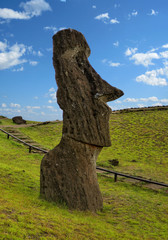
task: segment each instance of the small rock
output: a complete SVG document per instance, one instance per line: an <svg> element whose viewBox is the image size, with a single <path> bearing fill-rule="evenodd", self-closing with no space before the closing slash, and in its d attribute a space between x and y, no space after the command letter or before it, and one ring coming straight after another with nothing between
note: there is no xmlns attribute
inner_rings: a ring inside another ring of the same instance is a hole
<svg viewBox="0 0 168 240"><path fill-rule="evenodd" d="M22 116L16 116L12 118L13 122L13 123L20 124L26 124L26 120L23 119Z"/></svg>
<svg viewBox="0 0 168 240"><path fill-rule="evenodd" d="M112 160L108 160L109 163L114 166L118 166L119 164L119 163L118 159L114 159Z"/></svg>

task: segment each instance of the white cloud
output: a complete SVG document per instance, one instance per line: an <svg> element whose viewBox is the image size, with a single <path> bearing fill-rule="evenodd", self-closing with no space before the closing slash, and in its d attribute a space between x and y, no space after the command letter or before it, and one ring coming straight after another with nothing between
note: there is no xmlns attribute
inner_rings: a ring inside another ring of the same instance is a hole
<svg viewBox="0 0 168 240"><path fill-rule="evenodd" d="M117 41L112 44L116 47L118 47L119 46L119 42Z"/></svg>
<svg viewBox="0 0 168 240"><path fill-rule="evenodd" d="M168 44L164 44L166 45L162 45L162 48L168 48Z"/></svg>
<svg viewBox="0 0 168 240"><path fill-rule="evenodd" d="M15 109L7 108L3 108L1 109L0 110L0 111L5 113L6 114L12 115L18 113L22 112L21 111L20 109L13 108Z"/></svg>
<svg viewBox="0 0 168 240"><path fill-rule="evenodd" d="M51 104L56 102L56 91L54 87L51 87L48 92L48 93L45 94L45 97L49 98L48 103L50 103Z"/></svg>
<svg viewBox="0 0 168 240"><path fill-rule="evenodd" d="M16 11L12 9L4 8L0 8L0 18L5 19L11 20L12 19L27 20L35 16L40 16L43 11L51 11L51 8L49 4L44 0L29 0L31 1L23 2L19 6L25 10L21 12Z"/></svg>
<svg viewBox="0 0 168 240"><path fill-rule="evenodd" d="M106 63L107 61L107 59L103 59L102 62L102 63Z"/></svg>
<svg viewBox="0 0 168 240"><path fill-rule="evenodd" d="M133 55L130 59L130 60L134 60L136 62L133 62L137 65L142 65L146 67L150 65L154 65L154 63L152 63L153 58L154 59L158 59L160 58L158 54L156 53L146 52L148 53L137 53Z"/></svg>
<svg viewBox="0 0 168 240"><path fill-rule="evenodd" d="M14 108L12 107L16 108L20 108L22 106L20 104L12 103L11 102L10 107Z"/></svg>
<svg viewBox="0 0 168 240"><path fill-rule="evenodd" d="M3 103L0 105L4 108L6 108L8 106L4 103Z"/></svg>
<svg viewBox="0 0 168 240"><path fill-rule="evenodd" d="M48 32L48 30L54 32L52 33L56 33L58 30L57 31L57 27L53 26L47 26L43 28L45 29L43 30L47 30Z"/></svg>
<svg viewBox="0 0 168 240"><path fill-rule="evenodd" d="M93 5L92 8L96 9L96 5Z"/></svg>
<svg viewBox="0 0 168 240"><path fill-rule="evenodd" d="M55 92L55 89L53 87L49 89L49 92Z"/></svg>
<svg viewBox="0 0 168 240"><path fill-rule="evenodd" d="M168 104L168 99L161 99L160 102L166 104Z"/></svg>
<svg viewBox="0 0 168 240"><path fill-rule="evenodd" d="M133 16L137 16L138 14L139 13L135 10L132 10L134 11L130 14Z"/></svg>
<svg viewBox="0 0 168 240"><path fill-rule="evenodd" d="M57 112L57 109L52 106L43 106L43 108L50 110L52 112Z"/></svg>
<svg viewBox="0 0 168 240"><path fill-rule="evenodd" d="M155 96L151 96L153 97L141 98L127 98L122 102L130 102L134 103L139 102L146 102L144 103L151 102L157 102L164 103L168 103L168 99L160 99L160 100Z"/></svg>
<svg viewBox="0 0 168 240"><path fill-rule="evenodd" d="M47 109L53 109L53 106L46 106Z"/></svg>
<svg viewBox="0 0 168 240"><path fill-rule="evenodd" d="M108 59L104 59L103 58L102 63L107 65L111 67L118 67L122 65L118 62L114 62L106 60Z"/></svg>
<svg viewBox="0 0 168 240"><path fill-rule="evenodd" d="M139 14L138 13L136 10L133 10L132 12L128 14L128 20L130 20L132 16L135 17Z"/></svg>
<svg viewBox="0 0 168 240"><path fill-rule="evenodd" d="M119 8L120 6L120 4L114 4L114 8Z"/></svg>
<svg viewBox="0 0 168 240"><path fill-rule="evenodd" d="M167 66L168 66L168 61L163 62L164 65Z"/></svg>
<svg viewBox="0 0 168 240"><path fill-rule="evenodd" d="M127 48L126 52L125 50L125 55L128 56L133 55L131 54L135 54L135 52L139 49L135 48Z"/></svg>
<svg viewBox="0 0 168 240"><path fill-rule="evenodd" d="M7 19L17 19L22 20L20 19L25 20L30 19L30 16L25 12L21 12L15 11L11 9L5 8L0 8L0 18Z"/></svg>
<svg viewBox="0 0 168 240"><path fill-rule="evenodd" d="M155 86L167 86L168 84L165 78L161 78L160 76L164 76L168 77L168 67L164 67L166 68L157 69L157 70L148 71L144 74L141 75L136 78L137 83L138 82L142 82L148 85Z"/></svg>
<svg viewBox="0 0 168 240"><path fill-rule="evenodd" d="M5 41L6 42L1 42L0 40L0 51L2 51L2 52L6 50L7 46L7 42Z"/></svg>
<svg viewBox="0 0 168 240"><path fill-rule="evenodd" d="M9 22L8 18L7 20L2 20L4 21L0 20L0 24L4 24Z"/></svg>
<svg viewBox="0 0 168 240"><path fill-rule="evenodd" d="M143 104L142 104L140 104L136 105L140 108L143 108L147 106Z"/></svg>
<svg viewBox="0 0 168 240"><path fill-rule="evenodd" d="M110 18L108 13L104 13L102 14L101 14L95 17L95 19L99 20L103 20L108 19Z"/></svg>
<svg viewBox="0 0 168 240"><path fill-rule="evenodd" d="M39 63L36 61L30 61L30 63L29 61L30 65L35 66Z"/></svg>
<svg viewBox="0 0 168 240"><path fill-rule="evenodd" d="M128 98L123 101L125 102L138 102L138 99L132 98Z"/></svg>
<svg viewBox="0 0 168 240"><path fill-rule="evenodd" d="M162 104L160 102L152 104L152 106L162 106L164 104Z"/></svg>
<svg viewBox="0 0 168 240"><path fill-rule="evenodd" d="M26 47L22 44L17 44L17 43L10 47L11 46L7 46L5 50L5 51L0 52L0 70L8 69L8 68L24 63L28 61L22 58L24 55L26 51Z"/></svg>
<svg viewBox="0 0 168 240"><path fill-rule="evenodd" d="M32 106L32 109L41 109L41 107L39 106Z"/></svg>
<svg viewBox="0 0 168 240"><path fill-rule="evenodd" d="M136 77L136 81L138 82L142 82L149 85L154 86L167 86L168 84L167 80L168 78L168 60L167 62L168 56L168 51L160 52L158 51L161 47L157 48L154 48L151 50L145 53L136 53L137 49L138 48L128 48L125 52L125 54L126 56L130 56L129 59L134 61L134 64L138 65L142 65L146 67L150 66L151 65L155 65L153 62L153 60L157 60L162 59L162 64L164 65L162 68L156 69L150 71L146 71L145 74L140 75ZM166 45L162 45L162 48L167 48L168 46L168 44L164 44ZM159 52L154 52L157 51Z"/></svg>
<svg viewBox="0 0 168 240"><path fill-rule="evenodd" d="M51 92L50 96L54 101L56 98L56 92L52 93Z"/></svg>
<svg viewBox="0 0 168 240"><path fill-rule="evenodd" d="M53 109L55 108L51 109L52 112L57 112L57 109Z"/></svg>
<svg viewBox="0 0 168 240"><path fill-rule="evenodd" d="M119 24L120 22L115 18L116 19L111 19L110 21L109 13L104 13L102 14L101 14L95 17L96 20L100 20L104 22L106 24L110 24L108 23L113 24Z"/></svg>
<svg viewBox="0 0 168 240"><path fill-rule="evenodd" d="M120 100L115 100L114 103L119 104L123 102Z"/></svg>
<svg viewBox="0 0 168 240"><path fill-rule="evenodd" d="M49 98L48 103L51 103L49 104L56 102L56 91L54 87L51 87L45 95L45 97Z"/></svg>
<svg viewBox="0 0 168 240"><path fill-rule="evenodd" d="M158 48L153 48L147 52L149 53L150 52L154 52L160 49Z"/></svg>
<svg viewBox="0 0 168 240"><path fill-rule="evenodd" d="M50 48L45 49L49 52L50 52L54 49Z"/></svg>
<svg viewBox="0 0 168 240"><path fill-rule="evenodd" d="M30 110L35 109L41 109L41 107L39 106L26 106L26 108Z"/></svg>
<svg viewBox="0 0 168 240"><path fill-rule="evenodd" d="M48 26L44 27L44 30L48 31L52 31L53 33L54 34L61 30L67 29L65 28L67 27L62 27L58 28L54 26Z"/></svg>
<svg viewBox="0 0 168 240"><path fill-rule="evenodd" d="M155 16L159 13L153 9L151 9L151 13L147 14L151 16L153 16L151 15Z"/></svg>
<svg viewBox="0 0 168 240"><path fill-rule="evenodd" d="M111 19L110 22L112 24L119 24L120 22L115 18L116 19Z"/></svg>
<svg viewBox="0 0 168 240"><path fill-rule="evenodd" d="M38 51L37 53L37 57L38 56L40 57L44 55L40 52L42 51Z"/></svg>
<svg viewBox="0 0 168 240"><path fill-rule="evenodd" d="M168 58L168 51L163 51L165 52L160 52L161 57L166 58Z"/></svg>
<svg viewBox="0 0 168 240"><path fill-rule="evenodd" d="M144 98L140 98L139 101L145 102L152 101L154 102L158 101L158 98L154 96L152 97Z"/></svg>
<svg viewBox="0 0 168 240"><path fill-rule="evenodd" d="M110 67L119 67L121 64L117 62L113 62L109 61L108 63Z"/></svg>
<svg viewBox="0 0 168 240"><path fill-rule="evenodd" d="M36 52L34 51L32 46L28 46L30 47L27 47L28 52L34 55L36 55Z"/></svg>
<svg viewBox="0 0 168 240"><path fill-rule="evenodd" d="M28 54L29 53L35 56L39 56L40 57L44 55L40 52L42 51L35 51L32 46L31 46L27 47Z"/></svg>
<svg viewBox="0 0 168 240"><path fill-rule="evenodd" d="M148 100L151 101L155 101L153 102L158 101L158 98L154 96L153 97L149 97Z"/></svg>
<svg viewBox="0 0 168 240"><path fill-rule="evenodd" d="M8 69L15 66L22 64L28 61L24 58L23 57L27 54L31 54L34 56L38 56L40 57L44 55L39 51L34 51L32 46L30 46L28 47L23 44L19 44L17 43L11 46L5 41L4 42L0 42L0 70ZM22 67L11 70L14 72L24 71L23 65ZM29 61L29 62L32 66L38 65L37 64L38 62L36 61Z"/></svg>
<svg viewBox="0 0 168 240"><path fill-rule="evenodd" d="M40 16L43 11L51 11L51 7L50 7L49 3L48 3L44 0L32 0L24 3L23 1L20 5L20 7L22 7L25 11L25 13L31 17L36 16Z"/></svg>
<svg viewBox="0 0 168 240"><path fill-rule="evenodd" d="M24 69L23 65L22 67L21 67L17 69L14 69L11 71L16 72L22 72Z"/></svg>

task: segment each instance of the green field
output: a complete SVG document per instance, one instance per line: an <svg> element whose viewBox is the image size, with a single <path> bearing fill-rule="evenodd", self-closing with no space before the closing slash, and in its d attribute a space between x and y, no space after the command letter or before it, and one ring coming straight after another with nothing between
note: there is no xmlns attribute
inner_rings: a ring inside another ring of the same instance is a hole
<svg viewBox="0 0 168 240"><path fill-rule="evenodd" d="M168 240L168 188L161 188L140 182L130 181L124 178L119 178L118 182L114 182L113 178L103 176L98 173L98 179L104 202L104 207L102 212L93 213L68 210L66 206L54 203L49 203L39 197L39 187L40 163L43 155L39 154L29 154L27 148L11 139L7 139L5 134L0 131L0 220L0 239L8 239L17 240L22 239L59 239L91 239L96 239L154 240ZM110 129L112 146L108 148L104 148L98 158L97 165L105 167L113 170L162 182L168 183L168 110L156 111L135 112L116 114L111 114L110 125ZM51 149L59 143L61 136L62 122L38 126L21 128L17 129L45 147ZM11 120L0 119L0 127L7 125L12 125ZM111 166L107 160L118 159L119 165L115 167Z"/></svg>

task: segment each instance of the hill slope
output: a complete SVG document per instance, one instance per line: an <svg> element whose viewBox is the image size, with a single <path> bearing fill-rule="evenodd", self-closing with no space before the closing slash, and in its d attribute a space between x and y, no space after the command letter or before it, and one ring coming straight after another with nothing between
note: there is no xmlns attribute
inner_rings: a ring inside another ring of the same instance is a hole
<svg viewBox="0 0 168 240"><path fill-rule="evenodd" d="M73 211L69 211L66 206L53 203L49 203L39 198L39 181L40 163L42 156L38 154L29 154L26 148L10 139L8 140L4 134L0 131L0 189L1 193L0 198L0 239L77 239L123 239L128 240L144 239L167 240L168 232L168 207L167 203L168 199L168 189L159 189L153 190L149 189L142 183L132 184L122 179L116 183L110 178L106 178L99 175L98 179L103 197L104 201L104 207L103 211L96 214ZM99 157L98 164L103 166L110 167L108 160L116 158L119 160L119 166L113 167L115 170L151 178L160 181L168 182L167 172L168 166L167 134L168 130L168 111L140 112L116 114L111 116L110 125L112 144L111 148L104 148ZM18 129L40 144L48 148L54 147L59 141L61 137L61 133L62 123L51 123L51 124Z"/></svg>
<svg viewBox="0 0 168 240"><path fill-rule="evenodd" d="M167 175L168 164L168 110L156 111L144 111L132 112L116 114L112 114L110 120L110 131L112 147L104 148L103 149L98 158L97 165L112 168L115 170L152 179L158 181L168 182L168 173ZM51 149L57 145L61 139L62 123L58 122L59 123L53 123L46 125L32 127L19 129L24 133L47 148ZM119 166L113 168L108 161L113 159L119 159Z"/></svg>

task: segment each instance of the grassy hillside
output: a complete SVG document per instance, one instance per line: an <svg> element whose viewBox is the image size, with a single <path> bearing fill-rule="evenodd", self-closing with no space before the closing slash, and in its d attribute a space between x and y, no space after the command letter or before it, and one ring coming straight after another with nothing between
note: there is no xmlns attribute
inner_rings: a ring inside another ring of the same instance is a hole
<svg viewBox="0 0 168 240"><path fill-rule="evenodd" d="M159 181L168 182L168 173L167 175L168 164L168 110L158 111L153 111L135 112L116 114L112 114L110 120L110 131L112 146L105 149L104 147L98 158L97 165L114 169L114 170L148 178ZM21 131L33 139L49 149L51 149L59 143L62 133L62 122L26 128L21 128L20 131ZM113 168L108 161L113 159L119 159L119 166Z"/></svg>
<svg viewBox="0 0 168 240"><path fill-rule="evenodd" d="M14 124L12 119L9 119L1 115L0 116L0 126L11 125L11 126L14 125L12 126L16 125L15 122ZM33 121L29 121L29 120L25 122L28 124L38 123L39 122Z"/></svg>
<svg viewBox="0 0 168 240"><path fill-rule="evenodd" d="M111 178L106 178L98 174L98 179L104 202L104 207L103 211L96 214L68 210L66 206L53 203L49 203L40 198L39 193L39 172L42 155L38 154L29 154L26 147L9 139L0 131L0 189L1 193L0 198L0 239L40 239L44 240L53 239L89 239L93 240L101 239L150 240L167 240L168 232L168 189L165 188L152 190L142 183L131 183L121 178L116 184ZM168 183L168 141L167 137L168 127L168 111L138 112L118 114L112 114L110 122L110 128L112 143L111 148L104 148L99 157L98 161L98 165L112 168L116 170L141 176ZM59 141L61 137L61 133L62 123L51 123L51 124L19 129L34 140L46 147L53 148ZM119 166L115 167L110 166L108 159L119 159Z"/></svg>

